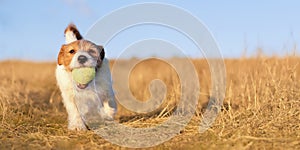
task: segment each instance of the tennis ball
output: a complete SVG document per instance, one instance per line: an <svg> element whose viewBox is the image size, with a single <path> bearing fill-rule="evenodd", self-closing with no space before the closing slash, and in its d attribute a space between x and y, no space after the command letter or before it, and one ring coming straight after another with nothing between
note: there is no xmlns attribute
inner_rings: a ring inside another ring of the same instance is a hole
<svg viewBox="0 0 300 150"><path fill-rule="evenodd" d="M96 74L95 68L85 67L83 68L77 68L72 70L72 74L73 80L75 80L77 83L82 84L86 84L93 80L95 78L95 74Z"/></svg>

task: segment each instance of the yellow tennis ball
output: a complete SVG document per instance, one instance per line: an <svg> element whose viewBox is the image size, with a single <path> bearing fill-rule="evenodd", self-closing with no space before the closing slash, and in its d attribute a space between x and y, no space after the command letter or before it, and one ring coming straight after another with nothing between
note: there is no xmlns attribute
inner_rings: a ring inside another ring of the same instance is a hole
<svg viewBox="0 0 300 150"><path fill-rule="evenodd" d="M93 80L95 78L95 74L96 74L95 68L85 67L83 68L77 68L72 70L72 74L73 80L75 80L77 83L82 84L86 84Z"/></svg>

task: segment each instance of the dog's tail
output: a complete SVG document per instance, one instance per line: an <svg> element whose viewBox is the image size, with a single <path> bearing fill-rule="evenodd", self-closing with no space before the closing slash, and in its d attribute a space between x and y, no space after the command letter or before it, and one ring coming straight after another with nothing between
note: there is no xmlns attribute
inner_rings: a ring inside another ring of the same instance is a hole
<svg viewBox="0 0 300 150"><path fill-rule="evenodd" d="M79 40L83 39L83 38L77 28L73 23L70 23L66 29L65 28L65 32L64 30L66 44L68 44L77 40Z"/></svg>

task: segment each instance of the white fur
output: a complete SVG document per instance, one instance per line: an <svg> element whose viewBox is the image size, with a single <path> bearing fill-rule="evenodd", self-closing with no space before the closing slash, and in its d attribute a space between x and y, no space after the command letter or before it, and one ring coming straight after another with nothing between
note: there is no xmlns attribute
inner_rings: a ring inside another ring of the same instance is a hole
<svg viewBox="0 0 300 150"><path fill-rule="evenodd" d="M62 65L57 65L56 71L56 75L57 83L61 91L64 105L65 105L68 115L68 128L72 130L87 130L86 124L87 126L86 117L93 118L97 119L98 115L92 116L83 116L89 112L96 112L100 113L100 119L107 119L112 120L117 110L117 106L115 102L115 99L112 87L111 72L110 74L109 62L105 57L102 61L100 68L97 68L96 77L88 85L85 89L80 89L80 93L77 91L78 89L75 83L75 87L74 85L71 72L66 70L66 68ZM71 68L81 67L83 65L78 62L78 56L82 55L86 56L88 60L84 64L84 66L91 67L97 67L97 59L93 58L88 52L83 51L79 49L72 59L68 67ZM76 35L70 30L65 33L66 44L76 41ZM93 101L96 104L92 106L88 105L85 105L89 100ZM94 106L99 106L99 108Z"/></svg>
<svg viewBox="0 0 300 150"><path fill-rule="evenodd" d="M75 104L74 96L74 92L72 80L71 78L72 78L71 74L66 71L64 67L65 66L60 65L62 66L57 65L56 72L56 77L58 85L62 93L63 102L66 108L68 115L68 128L71 130L84 130L87 128L82 120L80 115Z"/></svg>
<svg viewBox="0 0 300 150"><path fill-rule="evenodd" d="M65 34L65 38L66 44L68 44L77 40L76 35L71 31L67 31Z"/></svg>
<svg viewBox="0 0 300 150"><path fill-rule="evenodd" d="M82 119L79 112L77 107L81 107L80 106L76 106L74 96L74 91L77 89L74 89L71 73L66 71L63 65L57 65L56 72L56 76L58 85L62 93L63 101L64 104L66 108L68 115L68 128L71 130L86 130L85 122ZM90 84L94 83L96 87L96 91L102 103L103 109L104 114L102 114L103 118L111 120L114 116L117 110L115 100L114 93L113 93L111 77L109 65L109 62L105 57L100 68L97 72L94 81L96 82L91 82ZM88 88L83 90L95 90L87 87ZM73 59L76 58L75 56Z"/></svg>

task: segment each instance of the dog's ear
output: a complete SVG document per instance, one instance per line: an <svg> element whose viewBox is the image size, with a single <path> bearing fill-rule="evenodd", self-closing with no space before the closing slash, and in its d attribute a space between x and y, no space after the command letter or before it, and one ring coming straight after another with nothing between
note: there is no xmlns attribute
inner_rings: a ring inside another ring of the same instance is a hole
<svg viewBox="0 0 300 150"><path fill-rule="evenodd" d="M73 23L70 23L65 30L65 32L64 30L66 44L68 44L77 40L79 40L83 39L83 38L77 28Z"/></svg>
<svg viewBox="0 0 300 150"><path fill-rule="evenodd" d="M99 51L100 52L99 59L102 60L104 59L105 55L105 51L103 47L104 46L98 45Z"/></svg>
<svg viewBox="0 0 300 150"><path fill-rule="evenodd" d="M65 45L62 45L60 49L60 51L58 55L57 62L58 65L63 65L64 61L64 57Z"/></svg>
<svg viewBox="0 0 300 150"><path fill-rule="evenodd" d="M99 57L97 61L97 66L100 67L103 60L105 56L105 51L103 47L104 46L98 45L98 47L100 54L99 52Z"/></svg>
<svg viewBox="0 0 300 150"><path fill-rule="evenodd" d="M105 56L105 51L103 47L104 46L99 47L101 48L100 57L101 60L103 60Z"/></svg>

